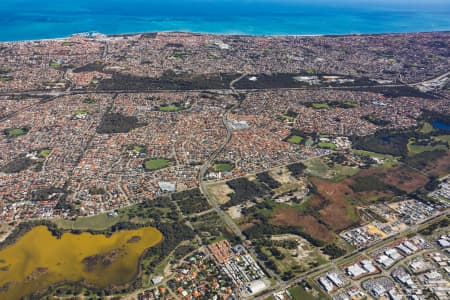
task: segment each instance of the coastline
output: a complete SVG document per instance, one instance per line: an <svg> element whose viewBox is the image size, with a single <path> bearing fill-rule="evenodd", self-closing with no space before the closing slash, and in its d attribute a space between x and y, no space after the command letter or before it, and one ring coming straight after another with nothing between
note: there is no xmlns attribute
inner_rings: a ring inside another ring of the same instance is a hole
<svg viewBox="0 0 450 300"><path fill-rule="evenodd" d="M112 33L105 33L93 31L91 32L77 32L65 36L49 38L35 39L13 40L0 40L0 44L13 43L41 42L46 41L64 41L76 36L82 36L85 34L94 34L91 38L96 38L95 35L103 36L109 38L140 35L165 33L170 34L178 33L182 34L219 36L230 37L236 36L247 37L271 37L275 38L292 37L334 37L357 36L369 36L392 35L405 35L420 34L443 33L450 33L450 29L445 30L415 31L400 32L395 31L389 32L375 32L353 33L344 33L340 34L332 33L308 34L249 34L236 32L234 33L199 32L184 30L174 30L152 31L134 32Z"/></svg>

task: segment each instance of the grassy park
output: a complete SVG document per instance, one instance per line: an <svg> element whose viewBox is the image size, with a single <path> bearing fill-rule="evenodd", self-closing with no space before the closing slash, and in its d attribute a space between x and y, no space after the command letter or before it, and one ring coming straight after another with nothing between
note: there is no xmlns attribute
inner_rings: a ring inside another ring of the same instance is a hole
<svg viewBox="0 0 450 300"><path fill-rule="evenodd" d="M43 149L41 149L38 154L39 157L45 159L49 156L52 150L47 148Z"/></svg>
<svg viewBox="0 0 450 300"><path fill-rule="evenodd" d="M185 109L185 107L181 106L178 104L171 104L169 105L161 106L159 107L159 111L164 112L174 112L181 111Z"/></svg>
<svg viewBox="0 0 450 300"><path fill-rule="evenodd" d="M288 140L289 143L294 144L301 144L304 140L304 138L300 136L296 135L292 135L294 136L291 136Z"/></svg>
<svg viewBox="0 0 450 300"><path fill-rule="evenodd" d="M6 134L8 138L15 138L24 135L28 132L28 128L8 128L10 129L5 129L5 134Z"/></svg>
<svg viewBox="0 0 450 300"><path fill-rule="evenodd" d="M81 118L86 116L90 113L89 112L88 110L79 109L81 110L76 110L74 114L74 117L77 118Z"/></svg>
<svg viewBox="0 0 450 300"><path fill-rule="evenodd" d="M219 172L229 172L235 167L232 164L228 163L215 163L213 169L214 167L214 171Z"/></svg>
<svg viewBox="0 0 450 300"><path fill-rule="evenodd" d="M317 144L319 148L334 150L336 149L336 145L334 143L328 142L320 142Z"/></svg>
<svg viewBox="0 0 450 300"><path fill-rule="evenodd" d="M313 103L312 106L312 108L317 109L327 109L331 107L326 103Z"/></svg>
<svg viewBox="0 0 450 300"><path fill-rule="evenodd" d="M314 294L305 290L302 286L298 285L294 287L289 289L290 294L294 300L315 300L324 299L320 297L326 296L321 293L319 293L315 290L314 289Z"/></svg>
<svg viewBox="0 0 450 300"><path fill-rule="evenodd" d="M144 166L146 170L151 170L149 171L161 169L166 167L169 166L170 162L170 160L166 159L149 159L144 162Z"/></svg>

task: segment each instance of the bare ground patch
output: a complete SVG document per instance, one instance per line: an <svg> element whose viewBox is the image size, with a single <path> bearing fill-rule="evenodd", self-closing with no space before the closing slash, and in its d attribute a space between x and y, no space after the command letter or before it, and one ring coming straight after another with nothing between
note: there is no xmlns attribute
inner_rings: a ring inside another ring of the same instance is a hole
<svg viewBox="0 0 450 300"><path fill-rule="evenodd" d="M319 223L317 219L312 216L306 215L302 215L294 209L288 208L279 208L274 214L271 219L273 223L277 225L292 226L302 227L305 233L309 234L314 238L324 241L329 242L333 241L334 236L325 225Z"/></svg>
<svg viewBox="0 0 450 300"><path fill-rule="evenodd" d="M212 197L216 199L217 203L221 205L224 204L230 200L228 196L228 194L235 192L224 182L220 182L218 183L212 183L207 185L207 188Z"/></svg>

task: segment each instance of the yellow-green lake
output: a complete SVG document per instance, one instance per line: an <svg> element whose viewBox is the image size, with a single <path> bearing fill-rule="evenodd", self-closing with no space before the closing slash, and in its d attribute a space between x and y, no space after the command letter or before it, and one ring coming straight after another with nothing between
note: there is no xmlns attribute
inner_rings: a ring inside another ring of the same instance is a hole
<svg viewBox="0 0 450 300"><path fill-rule="evenodd" d="M129 282L137 275L139 259L145 249L152 247L161 241L163 235L156 228L150 227L116 232L109 237L101 234L82 233L80 234L64 233L60 240L53 236L46 226L37 226L20 238L13 244L0 251L0 299L14 300L46 288L54 284L65 281L75 282L82 280L88 284L100 287L106 287L110 285L119 285Z"/></svg>

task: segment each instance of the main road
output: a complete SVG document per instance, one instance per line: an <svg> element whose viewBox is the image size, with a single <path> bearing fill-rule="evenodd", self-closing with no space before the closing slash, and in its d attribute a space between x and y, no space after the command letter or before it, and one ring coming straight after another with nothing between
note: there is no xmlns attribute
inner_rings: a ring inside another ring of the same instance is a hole
<svg viewBox="0 0 450 300"><path fill-rule="evenodd" d="M222 143L219 146L210 156L201 167L199 171L198 176L199 188L210 204L217 213L233 232L237 236L243 241L246 239L239 228L231 219L220 207L220 206L209 193L206 187L205 179L205 175L208 169L213 163L229 142L232 136L232 129L229 124L228 119L228 113L234 109L238 108L241 104L240 95L234 88L234 84L246 76L247 74L242 74L242 75L230 82L230 88L232 92L232 95L236 97L237 101L234 105L223 113L222 118L222 122L226 130L226 136Z"/></svg>
<svg viewBox="0 0 450 300"><path fill-rule="evenodd" d="M58 97L70 95L87 94L98 94L145 93L183 92L201 92L206 90L213 91L223 91L224 89L166 89L160 89L156 88L152 89L140 89L132 90L134 89L118 90L101 90L73 89L69 86L66 90L46 90L48 89L40 90L37 89L33 90L25 90L14 92L10 92L0 91L0 96L26 95L35 96L45 96ZM431 78L416 82L406 83L377 84L371 85L349 86L316 86L290 87L267 88L247 89L241 89L241 91L270 90L296 90L325 89L349 89L362 88L385 87L404 87L406 86L415 87L419 85L443 79L450 76L450 71L446 71L446 72ZM233 86L233 84L244 78L249 73L244 73L239 77L230 82L230 87L233 93L240 95Z"/></svg>
<svg viewBox="0 0 450 300"><path fill-rule="evenodd" d="M244 73L230 82L230 87L231 93L237 100L235 104L224 112L222 116L222 122L226 130L226 136L219 146L209 157L201 167L198 174L199 187L202 193L214 210L222 220L233 232L235 236L239 237L241 241L245 244L246 238L240 229L227 213L222 210L220 206L210 194L206 186L205 175L210 166L211 166L232 138L232 129L228 120L228 114L235 109L240 107L243 101L242 95L235 89L234 84L247 76L248 74ZM261 262L260 265L264 270L268 274L279 282L282 282L278 275L271 270L267 268ZM257 259L256 255L252 248L246 247L250 254Z"/></svg>

